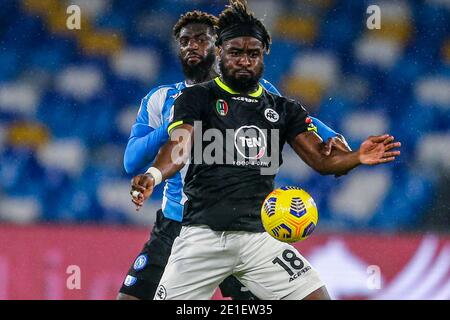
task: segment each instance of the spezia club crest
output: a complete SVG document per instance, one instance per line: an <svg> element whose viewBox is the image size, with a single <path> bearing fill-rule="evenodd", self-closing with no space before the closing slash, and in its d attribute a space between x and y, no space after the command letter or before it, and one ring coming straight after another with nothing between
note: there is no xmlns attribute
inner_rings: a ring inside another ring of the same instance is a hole
<svg viewBox="0 0 450 320"><path fill-rule="evenodd" d="M228 106L227 102L221 99L218 99L216 103L216 110L218 114L222 116L226 116L228 112Z"/></svg>
<svg viewBox="0 0 450 320"><path fill-rule="evenodd" d="M134 267L135 271L139 271L143 269L147 264L147 260L148 260L147 256L143 254L137 257L134 263Z"/></svg>
<svg viewBox="0 0 450 320"><path fill-rule="evenodd" d="M279 114L274 110L270 108L267 108L264 112L264 114L267 120L274 123L275 121L276 123L279 119Z"/></svg>
<svg viewBox="0 0 450 320"><path fill-rule="evenodd" d="M165 300L167 296L167 292L164 286L163 285L159 285L159 287L157 289L155 297L155 300Z"/></svg>

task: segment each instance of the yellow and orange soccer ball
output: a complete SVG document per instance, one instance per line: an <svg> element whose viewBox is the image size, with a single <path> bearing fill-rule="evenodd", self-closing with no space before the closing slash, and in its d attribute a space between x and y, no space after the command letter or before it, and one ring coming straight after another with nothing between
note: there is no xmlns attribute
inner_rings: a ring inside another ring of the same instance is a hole
<svg viewBox="0 0 450 320"><path fill-rule="evenodd" d="M296 187L282 187L271 192L265 199L261 209L261 217L264 228L271 236L281 241L290 243L304 240L309 237L316 227L318 220L318 212L316 204L314 200L307 192L300 188Z"/></svg>

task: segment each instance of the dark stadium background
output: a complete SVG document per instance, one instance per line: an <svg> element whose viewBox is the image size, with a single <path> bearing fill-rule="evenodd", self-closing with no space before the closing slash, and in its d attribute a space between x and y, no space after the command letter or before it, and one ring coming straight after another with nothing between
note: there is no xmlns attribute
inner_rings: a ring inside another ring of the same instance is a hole
<svg viewBox="0 0 450 320"><path fill-rule="evenodd" d="M187 0L0 0L0 299L113 299L130 265L146 239L161 199L161 188L140 214L136 214L129 198L129 180L122 166L124 148L141 99L154 86L182 81L182 77L171 36L171 28L181 13L198 8L218 15L227 1ZM358 169L342 178L322 177L309 169L286 147L285 164L278 177L278 185L294 185L304 187L317 201L320 218L319 225L312 237L296 246L320 271L334 299L450 299L450 0L407 1L295 0L249 0L249 5L270 29L274 40L270 56L266 60L265 78L272 82L286 95L300 100L311 113L345 136L355 150L368 135L391 133L402 143L402 154L394 164ZM67 8L71 3L81 8L81 30L67 30ZM369 4L381 7L381 30L369 30L366 24ZM71 265L81 270L81 288L70 289L67 285Z"/></svg>

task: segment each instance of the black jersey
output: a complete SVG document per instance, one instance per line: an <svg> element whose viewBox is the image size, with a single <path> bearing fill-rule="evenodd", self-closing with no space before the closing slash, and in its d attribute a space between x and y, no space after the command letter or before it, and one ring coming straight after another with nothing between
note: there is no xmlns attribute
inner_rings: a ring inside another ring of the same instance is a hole
<svg viewBox="0 0 450 320"><path fill-rule="evenodd" d="M217 78L211 81L185 89L175 102L173 119L169 129L170 130L182 124L194 125L195 138L189 166L184 181L184 190L187 200L184 205L183 225L204 224L217 231L241 231L260 232L264 231L260 216L260 210L264 199L274 188L275 169L282 163L281 152L284 144L293 140L299 133L314 129L305 109L295 101L269 93L261 87L253 94L243 95L233 91Z"/></svg>

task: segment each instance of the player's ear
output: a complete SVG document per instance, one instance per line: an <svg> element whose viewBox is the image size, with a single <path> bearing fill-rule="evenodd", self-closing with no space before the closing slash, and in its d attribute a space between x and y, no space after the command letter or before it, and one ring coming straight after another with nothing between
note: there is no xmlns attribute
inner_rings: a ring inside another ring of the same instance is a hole
<svg viewBox="0 0 450 320"><path fill-rule="evenodd" d="M216 55L219 59L220 58L223 51L222 46L217 46L216 49Z"/></svg>

